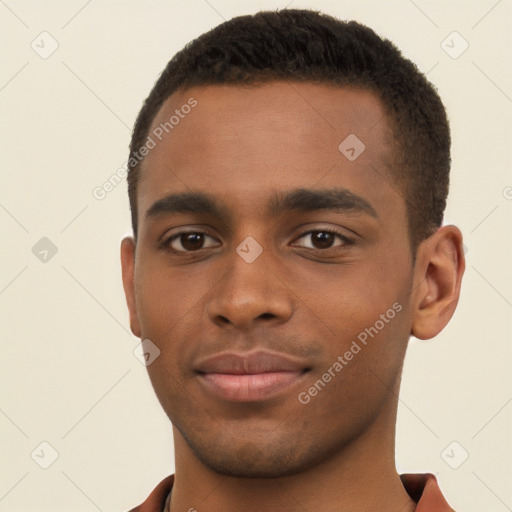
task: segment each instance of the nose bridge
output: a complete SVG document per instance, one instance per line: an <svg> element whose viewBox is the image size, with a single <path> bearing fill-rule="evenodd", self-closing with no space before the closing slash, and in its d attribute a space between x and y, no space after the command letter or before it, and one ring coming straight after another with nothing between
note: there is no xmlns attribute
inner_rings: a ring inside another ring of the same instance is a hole
<svg viewBox="0 0 512 512"><path fill-rule="evenodd" d="M231 254L225 256L225 263L227 271L215 289L208 306L208 313L213 322L224 324L231 324L240 328L249 326L259 320L272 320L276 322L284 322L291 316L292 312L291 298L285 286L271 268L272 251L258 242L255 237L247 236L236 247Z"/></svg>

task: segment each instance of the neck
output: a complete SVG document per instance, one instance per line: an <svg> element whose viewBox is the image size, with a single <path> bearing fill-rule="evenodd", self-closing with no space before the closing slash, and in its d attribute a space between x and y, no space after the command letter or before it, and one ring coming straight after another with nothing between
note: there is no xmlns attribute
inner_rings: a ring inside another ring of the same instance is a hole
<svg viewBox="0 0 512 512"><path fill-rule="evenodd" d="M298 474L277 478L240 478L219 474L202 464L196 457L178 430L174 428L175 457L176 463L175 480L167 512L187 511L212 512L238 512L250 505L252 510L292 512L299 510L321 510L325 512L355 511L359 512L390 511L413 512L416 506L405 490L395 469L394 454L394 429L396 414L396 403L380 415L370 427L355 440L323 462Z"/></svg>

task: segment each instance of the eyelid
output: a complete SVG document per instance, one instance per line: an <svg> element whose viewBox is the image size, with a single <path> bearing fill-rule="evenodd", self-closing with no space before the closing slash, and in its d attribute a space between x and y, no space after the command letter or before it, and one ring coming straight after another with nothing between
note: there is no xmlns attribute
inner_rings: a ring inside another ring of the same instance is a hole
<svg viewBox="0 0 512 512"><path fill-rule="evenodd" d="M200 234L218 241L217 238L212 235L202 227L195 228L197 229L192 228L188 229L184 229L169 236L165 236L161 237L161 241L159 243L159 247L162 249L166 249L176 253L189 254L197 253L201 251L206 248L199 249L196 251L189 251L177 250L170 247L172 242L179 238L183 235L188 234ZM220 245L216 245L213 247L217 247Z"/></svg>
<svg viewBox="0 0 512 512"><path fill-rule="evenodd" d="M321 249L309 248L308 249L320 251L325 252L336 247L351 245L355 243L355 240L345 235L336 229L328 227L317 227L307 230L309 231L304 232L298 237L294 241L299 240L304 237L313 233L318 232L329 233L334 235L341 239L343 243L342 244L333 246L325 249Z"/></svg>
<svg viewBox="0 0 512 512"><path fill-rule="evenodd" d="M212 235L203 227L196 228L184 229L166 237L161 237L160 248L169 250L176 253L189 254L198 253L203 250L211 247L202 248L195 251L187 251L177 250L170 247L171 243L185 234L200 234L218 241L217 238ZM336 247L346 246L354 244L355 240L336 229L331 227L314 227L302 232L299 236L295 238L293 243L315 232L323 232L332 234L341 239L342 243L325 249L306 248L314 251L325 252ZM213 247L217 247L220 245L216 245Z"/></svg>

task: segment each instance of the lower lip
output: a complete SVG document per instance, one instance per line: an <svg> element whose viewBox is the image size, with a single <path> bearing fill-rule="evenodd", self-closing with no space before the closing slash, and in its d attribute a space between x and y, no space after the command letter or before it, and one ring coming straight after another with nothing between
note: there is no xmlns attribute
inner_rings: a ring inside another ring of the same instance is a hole
<svg viewBox="0 0 512 512"><path fill-rule="evenodd" d="M216 373L200 374L200 380L209 390L222 399L230 401L243 402L256 402L265 400L273 397L301 380L305 372L278 371L258 374L245 374L241 375Z"/></svg>

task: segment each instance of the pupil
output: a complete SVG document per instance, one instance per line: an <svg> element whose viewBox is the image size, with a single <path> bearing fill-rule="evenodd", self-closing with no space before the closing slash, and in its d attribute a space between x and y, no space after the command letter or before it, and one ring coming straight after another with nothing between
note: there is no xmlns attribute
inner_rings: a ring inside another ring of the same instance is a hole
<svg viewBox="0 0 512 512"><path fill-rule="evenodd" d="M313 237L313 243L315 246L318 245L322 248L329 248L332 244L332 239L333 235L332 233L322 232L316 232Z"/></svg>
<svg viewBox="0 0 512 512"><path fill-rule="evenodd" d="M189 233L182 236L181 242L183 247L187 250L196 250L201 248L203 241L203 235L199 233Z"/></svg>

